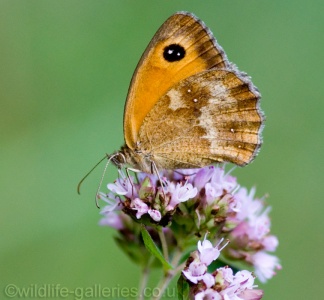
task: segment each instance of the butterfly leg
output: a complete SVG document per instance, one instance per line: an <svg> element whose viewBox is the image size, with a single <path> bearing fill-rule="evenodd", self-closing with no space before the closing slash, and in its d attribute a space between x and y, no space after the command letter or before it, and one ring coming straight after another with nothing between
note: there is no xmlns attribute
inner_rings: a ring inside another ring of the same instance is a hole
<svg viewBox="0 0 324 300"><path fill-rule="evenodd" d="M155 172L161 185L163 196L166 197L166 194L164 188L163 182L160 176L160 174L156 165L154 161L151 161L151 166L153 175Z"/></svg>
<svg viewBox="0 0 324 300"><path fill-rule="evenodd" d="M132 193L134 196L134 185L132 181L130 176L129 171L134 171L132 172L138 173L142 171L138 169L130 168L126 167L125 169L126 171L127 177L132 187Z"/></svg>

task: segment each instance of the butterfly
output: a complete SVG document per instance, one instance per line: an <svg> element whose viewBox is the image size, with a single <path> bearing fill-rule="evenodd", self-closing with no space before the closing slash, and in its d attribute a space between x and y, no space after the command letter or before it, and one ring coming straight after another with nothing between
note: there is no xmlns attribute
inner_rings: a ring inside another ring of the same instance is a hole
<svg viewBox="0 0 324 300"><path fill-rule="evenodd" d="M155 34L143 54L132 77L124 110L124 135L125 143L120 150L107 157L116 165L120 166L127 164L136 169L148 173L163 169L198 168L215 163L229 162L242 166L251 162L257 154L262 142L261 134L263 127L264 117L260 107L260 93L245 73L239 71L235 65L229 62L225 53L204 23L192 14L187 12L177 12L167 19Z"/></svg>

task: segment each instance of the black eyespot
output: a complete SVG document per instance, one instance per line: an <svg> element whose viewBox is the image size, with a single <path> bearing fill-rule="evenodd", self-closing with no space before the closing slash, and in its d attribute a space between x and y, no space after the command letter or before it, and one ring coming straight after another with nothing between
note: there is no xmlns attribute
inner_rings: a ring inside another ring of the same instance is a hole
<svg viewBox="0 0 324 300"><path fill-rule="evenodd" d="M184 58L185 54L185 50L181 45L177 44L172 44L164 48L163 56L166 61L171 62L178 61Z"/></svg>

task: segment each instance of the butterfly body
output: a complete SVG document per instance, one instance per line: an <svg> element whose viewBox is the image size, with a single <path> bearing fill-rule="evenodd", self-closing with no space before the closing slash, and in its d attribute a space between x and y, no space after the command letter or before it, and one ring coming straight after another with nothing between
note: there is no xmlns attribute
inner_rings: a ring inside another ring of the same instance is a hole
<svg viewBox="0 0 324 300"><path fill-rule="evenodd" d="M119 166L126 163L135 168L148 173L154 172L154 168L161 169L198 168L214 163L227 161L240 165L246 165L255 157L261 145L261 133L263 125L263 115L259 106L260 94L247 75L237 70L235 66L229 62L223 50L218 44L207 27L193 15L185 12L179 12L170 17L160 28L154 36L142 56L134 73L130 86L124 113L124 129L125 145L113 155L112 161Z"/></svg>

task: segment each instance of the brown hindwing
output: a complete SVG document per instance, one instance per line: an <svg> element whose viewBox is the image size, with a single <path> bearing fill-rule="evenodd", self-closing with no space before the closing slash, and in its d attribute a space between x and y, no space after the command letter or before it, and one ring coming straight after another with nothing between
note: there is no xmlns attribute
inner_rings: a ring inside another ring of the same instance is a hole
<svg viewBox="0 0 324 300"><path fill-rule="evenodd" d="M260 95L247 76L235 70L222 70L216 69L202 72L183 80L174 86L158 101L147 115L140 129L138 141L138 149L146 155L149 155L159 168L170 169L200 167L216 162L228 161L240 165L248 164L256 155L261 144L261 135L263 119L263 114L259 106Z"/></svg>

